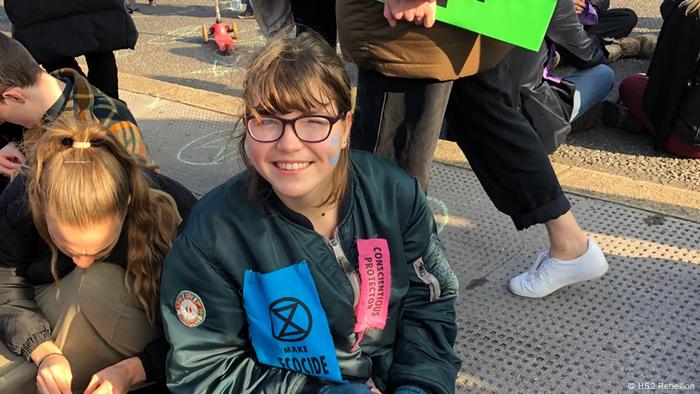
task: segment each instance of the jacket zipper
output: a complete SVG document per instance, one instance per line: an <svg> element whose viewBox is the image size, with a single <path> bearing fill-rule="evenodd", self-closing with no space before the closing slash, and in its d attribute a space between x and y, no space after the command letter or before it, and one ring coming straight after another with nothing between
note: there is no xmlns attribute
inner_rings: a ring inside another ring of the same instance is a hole
<svg viewBox="0 0 700 394"><path fill-rule="evenodd" d="M425 265L421 258L413 262L414 269L417 275L421 281L428 285L430 293L430 302L433 302L439 299L441 295L441 287L439 282L436 277L426 270Z"/></svg>
<svg viewBox="0 0 700 394"><path fill-rule="evenodd" d="M337 227L333 232L332 236L327 242L335 256L337 261L348 279L351 285L353 292L353 306L357 306L359 301L360 285L360 281L358 273L356 272L346 256L339 241L338 230Z"/></svg>

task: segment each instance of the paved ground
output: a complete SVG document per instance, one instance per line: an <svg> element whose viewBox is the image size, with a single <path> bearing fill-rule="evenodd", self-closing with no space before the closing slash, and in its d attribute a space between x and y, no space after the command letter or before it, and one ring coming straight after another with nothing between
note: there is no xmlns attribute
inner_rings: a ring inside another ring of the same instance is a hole
<svg viewBox="0 0 700 394"><path fill-rule="evenodd" d="M547 242L542 226L517 233L508 219L494 209L470 170L436 163L433 173L431 203L452 263L462 285L458 316L461 328L456 348L464 362L458 381L458 392L542 392L587 393L661 390L695 392L700 388L700 301L700 266L699 223L668 216L693 217L673 213L683 200L673 193L689 193L690 206L697 208L698 163L664 156L648 150L650 140L600 127L571 136L569 143L553 156L567 189L608 199L610 189L633 193L621 204L572 195L573 211L584 229L600 244L610 260L610 273L598 280L568 288L542 300L528 300L511 295L506 288L508 279L526 268ZM240 94L240 83L247 58L262 42L252 21L240 21L243 38L236 54L224 59L199 42L198 26L214 19L211 1L161 0L158 9L146 8L135 18L142 34L136 51L119 54L120 70L125 71L123 95L143 129L146 140L164 173L177 179L201 195L240 169L233 142L235 99L224 99ZM648 1L613 1L614 6L630 5L641 13L640 26L644 31L659 28L656 5ZM615 63L617 74L644 71L645 61L631 60ZM593 186L601 177L614 184L595 194ZM0 30L9 31L8 21L0 12ZM438 156L454 148L443 144ZM658 183L677 185L680 189L666 188ZM655 206L656 198L672 197ZM202 90L224 93L225 97Z"/></svg>

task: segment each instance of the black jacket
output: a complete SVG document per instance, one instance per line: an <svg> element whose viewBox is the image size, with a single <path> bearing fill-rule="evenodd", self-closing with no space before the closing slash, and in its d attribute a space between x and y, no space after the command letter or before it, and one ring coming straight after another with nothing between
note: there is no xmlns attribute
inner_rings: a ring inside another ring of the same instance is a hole
<svg viewBox="0 0 700 394"><path fill-rule="evenodd" d="M75 57L88 53L107 52L120 49L134 48L138 35L135 24L125 8L123 0L68 0L58 1L36 0L5 0L4 8L13 26L13 37L24 45L39 63L54 63L65 57Z"/></svg>
<svg viewBox="0 0 700 394"><path fill-rule="evenodd" d="M50 248L39 235L32 219L25 188L27 178L21 174L10 183L0 197L0 338L12 352L28 359L32 351L40 344L51 339L51 329L34 297L34 286L51 283L54 281L50 271ZM161 190L171 195L177 203L179 212L184 221L196 201L193 195L182 185L150 170L145 171L151 181L151 187ZM165 355L168 349L167 341L162 337L149 344L139 356L144 366L148 380L164 382ZM114 249L105 260L126 267L127 237L123 231ZM61 278L73 270L74 264L70 258L60 253L56 267Z"/></svg>
<svg viewBox="0 0 700 394"><path fill-rule="evenodd" d="M656 132L655 143L657 149L665 149L671 131L684 142L689 144L700 145L700 67L698 57L700 53L700 22L697 11L687 16L685 7L678 7L683 0L666 0L661 7L664 23L661 30L654 55L647 73L649 79L643 100L643 110L654 126Z"/></svg>

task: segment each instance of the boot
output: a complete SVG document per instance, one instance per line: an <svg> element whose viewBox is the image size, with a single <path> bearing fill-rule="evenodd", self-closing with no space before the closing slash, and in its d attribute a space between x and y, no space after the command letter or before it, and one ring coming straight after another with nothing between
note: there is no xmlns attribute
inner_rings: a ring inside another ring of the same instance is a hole
<svg viewBox="0 0 700 394"><path fill-rule="evenodd" d="M631 36L612 40L612 43L620 46L621 52L620 58L637 57L649 58L653 56L657 40L657 36L653 34L645 34L641 35ZM606 50L609 48L606 44Z"/></svg>
<svg viewBox="0 0 700 394"><path fill-rule="evenodd" d="M635 57L639 56L641 49L641 43L640 39L636 37L625 37L618 39L614 39L612 43L619 45L621 50L621 58Z"/></svg>
<svg viewBox="0 0 700 394"><path fill-rule="evenodd" d="M610 44L605 45L605 50L607 51L608 55L608 62L613 62L617 60L621 57L622 53L622 49L621 49L620 45L612 43Z"/></svg>
<svg viewBox="0 0 700 394"><path fill-rule="evenodd" d="M639 37L641 47L639 57L651 58L653 56L657 42L657 36L653 34L644 34L636 37Z"/></svg>
<svg viewBox="0 0 700 394"><path fill-rule="evenodd" d="M603 102L603 109L602 120L604 124L610 127L622 129L632 133L645 133L646 131L644 127L630 114L628 108L620 102L613 102L607 100Z"/></svg>

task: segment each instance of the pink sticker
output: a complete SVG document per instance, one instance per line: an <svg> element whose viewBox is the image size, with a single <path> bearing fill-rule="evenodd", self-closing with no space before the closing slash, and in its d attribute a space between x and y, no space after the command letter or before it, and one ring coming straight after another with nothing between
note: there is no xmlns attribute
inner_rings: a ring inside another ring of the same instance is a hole
<svg viewBox="0 0 700 394"><path fill-rule="evenodd" d="M391 292L391 269L389 248L386 239L372 238L374 239L358 239L357 244L359 255L358 267L360 274L360 298L355 310L356 320L354 330L358 335L353 350L357 348L366 329L383 329L386 323Z"/></svg>

